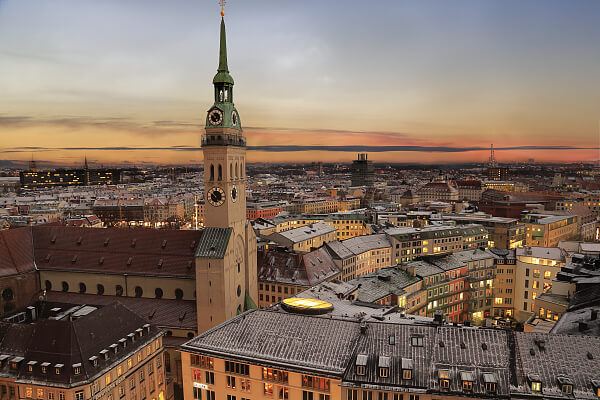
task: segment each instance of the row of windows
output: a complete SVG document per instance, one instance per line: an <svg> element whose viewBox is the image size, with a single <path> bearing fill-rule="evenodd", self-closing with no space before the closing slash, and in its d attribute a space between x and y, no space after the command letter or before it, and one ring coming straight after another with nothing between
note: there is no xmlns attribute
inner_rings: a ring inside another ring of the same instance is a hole
<svg viewBox="0 0 600 400"><path fill-rule="evenodd" d="M174 292L175 299L180 300L184 298L184 293L182 289L176 288ZM122 285L115 285L115 294L118 296L124 296L124 289ZM101 295L105 294L105 286L102 284L96 284L96 294ZM164 290L161 288L155 288L155 298L159 299L163 298L164 294ZM135 294L135 297L143 297L143 288L137 285L134 290ZM70 287L69 283L65 281L61 281L61 290L64 292L68 292ZM79 284L79 293L87 293L87 285L81 281ZM53 286L51 280L45 280L45 287L46 291L51 291Z"/></svg>

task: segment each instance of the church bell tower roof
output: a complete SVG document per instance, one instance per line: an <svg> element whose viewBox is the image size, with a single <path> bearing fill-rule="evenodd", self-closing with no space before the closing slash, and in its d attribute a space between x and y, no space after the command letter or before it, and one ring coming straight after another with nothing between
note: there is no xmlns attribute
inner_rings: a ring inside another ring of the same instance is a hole
<svg viewBox="0 0 600 400"><path fill-rule="evenodd" d="M226 33L224 18L223 15L221 19L220 32L220 41L219 60L219 64L217 72L213 79L213 84L221 83L225 83L233 85L234 81L230 74L229 74L227 58Z"/></svg>

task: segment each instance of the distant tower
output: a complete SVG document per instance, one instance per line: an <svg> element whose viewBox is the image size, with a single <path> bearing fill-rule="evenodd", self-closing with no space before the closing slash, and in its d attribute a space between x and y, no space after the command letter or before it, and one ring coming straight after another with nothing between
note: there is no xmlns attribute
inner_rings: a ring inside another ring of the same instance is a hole
<svg viewBox="0 0 600 400"><path fill-rule="evenodd" d="M491 144L490 148L489 167L497 167L497 161L496 161L494 152L494 148L493 144Z"/></svg>
<svg viewBox="0 0 600 400"><path fill-rule="evenodd" d="M374 182L374 169L372 161L368 160L368 156L367 153L359 153L357 159L353 161L351 168L351 186L361 186L372 187Z"/></svg>
<svg viewBox="0 0 600 400"><path fill-rule="evenodd" d="M37 167L36 162L33 157L33 153L32 152L31 159L29 162L29 171L34 172L38 171L37 170Z"/></svg>
<svg viewBox="0 0 600 400"><path fill-rule="evenodd" d="M86 185L86 186L90 184L90 174L89 167L88 163L87 156L84 156L84 185Z"/></svg>

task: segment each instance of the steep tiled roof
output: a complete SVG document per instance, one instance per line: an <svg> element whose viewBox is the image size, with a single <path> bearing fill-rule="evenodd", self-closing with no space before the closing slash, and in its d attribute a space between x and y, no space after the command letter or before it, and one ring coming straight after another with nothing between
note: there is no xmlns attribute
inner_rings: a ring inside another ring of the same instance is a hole
<svg viewBox="0 0 600 400"><path fill-rule="evenodd" d="M164 230L148 229L126 229L118 228L96 229L55 226L40 226L32 228L36 263L39 270L63 270L88 272L140 274L145 275L194 277L195 252L203 235L203 231Z"/></svg>
<svg viewBox="0 0 600 400"><path fill-rule="evenodd" d="M259 281L275 282L286 283L305 286L312 286L326 280L331 279L339 274L340 270L335 264L330 254L322 247L308 253L302 254L293 253L289 251L281 249L275 249L268 252L259 254L258 263L258 275Z"/></svg>
<svg viewBox="0 0 600 400"><path fill-rule="evenodd" d="M203 230L203 235L197 250L196 255L197 257L210 258L214 259L223 258L229 244L229 240L232 232L232 228L222 228L208 227Z"/></svg>
<svg viewBox="0 0 600 400"><path fill-rule="evenodd" d="M77 385L95 378L106 368L124 360L133 350L146 345L157 337L159 332L155 327L149 327L150 332L143 328L146 322L134 313L118 303L113 303L75 319L68 317L59 320L49 319L38 320L28 324L2 323L0 342L0 354L23 357L24 361L16 371L10 370L8 362L2 366L1 373L16 377L18 381L23 380L27 381L38 380L60 385ZM138 337L135 342L129 344L126 351L122 350L115 355L111 353L106 361L99 351L110 349L110 344L117 343L122 338L127 338L127 334L134 333L139 329L143 330L142 337ZM49 373L43 374L39 366L45 362L50 363L52 373L56 364L64 365L62 374ZM27 361L37 361L33 372L27 372ZM75 375L73 371L73 364L81 364L81 374ZM88 360L93 356L97 357L97 366Z"/></svg>
<svg viewBox="0 0 600 400"><path fill-rule="evenodd" d="M111 296L105 295L83 294L67 292L50 291L46 294L48 302L54 302L78 304L85 304L97 306L102 306L118 302L122 304L150 323L159 327L167 329L171 328L182 329L193 331L197 330L197 318L195 301L183 300L139 298Z"/></svg>
<svg viewBox="0 0 600 400"><path fill-rule="evenodd" d="M0 231L0 277L15 275L34 271L35 269L33 254L33 241L31 228L16 229Z"/></svg>
<svg viewBox="0 0 600 400"><path fill-rule="evenodd" d="M440 327L437 333L436 342L433 347L431 381L434 390L440 390L438 370L449 370L450 378L450 387L447 389L451 392L463 393L462 384L460 373L464 371L472 373L475 378L473 385L473 393L483 395L487 392L481 377L483 373L492 373L497 383L497 395L508 395L510 385L510 365L509 336L507 331L448 327Z"/></svg>
<svg viewBox="0 0 600 400"><path fill-rule="evenodd" d="M254 310L238 316L206 332L186 343L183 348L192 352L200 351L206 354L255 362L265 362L271 365L283 365L290 369L340 375L345 369L353 353L357 338L360 334L359 324L351 321L331 320L303 315L283 313L265 310Z"/></svg>
<svg viewBox="0 0 600 400"><path fill-rule="evenodd" d="M538 376L542 383L542 394L546 397L561 397L568 398L573 396L563 394L558 382L560 376L568 377L573 383L573 392L576 398L595 398L592 387L592 380L600 379L600 337L545 334L538 333L534 334L516 332L517 358L520 362L517 372L518 391L529 395L531 392L527 377Z"/></svg>
<svg viewBox="0 0 600 400"><path fill-rule="evenodd" d="M343 379L358 384L365 384L376 383L387 386L403 386L423 388L428 388L428 372L430 361L430 357L436 334L435 327L397 325L391 324L367 323L365 333L360 338L360 342L356 352L357 356L363 355L367 357L366 375L358 375L355 367L356 359L349 367ZM380 356L389 357L390 368L388 377L380 377L378 365ZM409 360L412 364L412 380L403 379L402 368L402 359ZM412 346L412 336L422 339L422 346Z"/></svg>

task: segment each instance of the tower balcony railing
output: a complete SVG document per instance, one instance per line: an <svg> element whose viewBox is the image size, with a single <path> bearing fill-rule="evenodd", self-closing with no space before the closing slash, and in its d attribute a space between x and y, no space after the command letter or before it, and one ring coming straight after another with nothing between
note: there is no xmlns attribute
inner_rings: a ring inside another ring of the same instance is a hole
<svg viewBox="0 0 600 400"><path fill-rule="evenodd" d="M246 147L246 138L242 136L226 134L207 134L202 136L201 141L201 146L226 146L228 145L233 146Z"/></svg>

